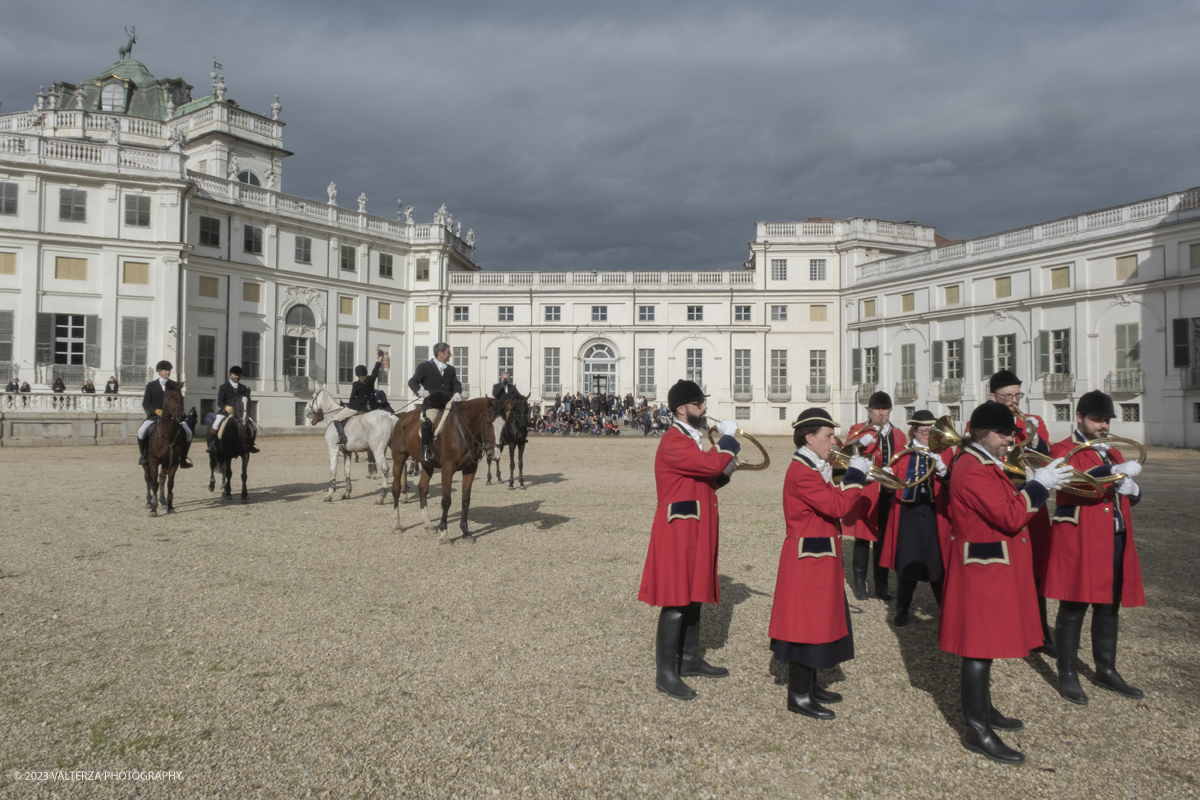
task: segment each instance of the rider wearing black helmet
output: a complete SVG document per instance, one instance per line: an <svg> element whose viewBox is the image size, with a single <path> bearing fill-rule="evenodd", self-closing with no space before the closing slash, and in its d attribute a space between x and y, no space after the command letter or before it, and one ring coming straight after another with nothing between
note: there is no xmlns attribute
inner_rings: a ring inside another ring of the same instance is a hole
<svg viewBox="0 0 1200 800"><path fill-rule="evenodd" d="M352 386L350 398L347 406L332 414L332 420L338 435L337 445L345 445L347 441L344 428L345 421L361 413L366 413L372 410L372 403L375 392L375 382L382 368L383 354L378 352L376 362L372 371L368 374L367 368L363 365L356 366L355 371L356 379Z"/></svg>
<svg viewBox="0 0 1200 800"><path fill-rule="evenodd" d="M138 464L143 466L147 464L147 436L156 421L162 416L166 391L180 389L179 384L169 378L173 367L171 362L162 359L156 366L158 377L147 383L142 404L147 417L139 429L137 436L140 456ZM180 457L180 467L186 469L193 466L188 457L192 436L192 431L185 422L180 422L186 437Z"/></svg>

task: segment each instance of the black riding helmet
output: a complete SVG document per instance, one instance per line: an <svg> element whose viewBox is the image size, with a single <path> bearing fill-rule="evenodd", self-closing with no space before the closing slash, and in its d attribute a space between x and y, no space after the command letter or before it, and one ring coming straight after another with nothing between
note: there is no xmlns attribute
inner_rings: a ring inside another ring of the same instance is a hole
<svg viewBox="0 0 1200 800"><path fill-rule="evenodd" d="M173 370L173 365L168 360L162 360L157 363L156 368L155 366L156 371L160 371L164 370L171 371Z"/></svg>
<svg viewBox="0 0 1200 800"><path fill-rule="evenodd" d="M364 377L368 375L368 369L363 365L359 365L355 367L355 377Z"/></svg>

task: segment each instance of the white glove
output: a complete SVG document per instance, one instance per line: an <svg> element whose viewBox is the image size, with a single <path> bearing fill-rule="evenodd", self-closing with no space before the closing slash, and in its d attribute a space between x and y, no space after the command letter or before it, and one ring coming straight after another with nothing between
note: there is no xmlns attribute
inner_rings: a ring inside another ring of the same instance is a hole
<svg viewBox="0 0 1200 800"><path fill-rule="evenodd" d="M870 469L872 463L870 459L862 456L853 456L849 462L848 469L857 470L869 477Z"/></svg>
<svg viewBox="0 0 1200 800"><path fill-rule="evenodd" d="M894 475L894 472L891 466L887 466L883 468L883 471L889 474Z"/></svg>
<svg viewBox="0 0 1200 800"><path fill-rule="evenodd" d="M1113 467L1113 472L1118 473L1123 473L1128 478L1136 478L1142 470L1142 465L1135 461L1133 462L1125 462L1118 464Z"/></svg>
<svg viewBox="0 0 1200 800"><path fill-rule="evenodd" d="M875 436L872 434L866 434L856 440L856 443L861 445L865 447L868 446L875 441Z"/></svg>
<svg viewBox="0 0 1200 800"><path fill-rule="evenodd" d="M1140 494L1140 488L1136 482L1131 479L1127 479L1120 482L1117 488L1117 493L1126 496L1136 496Z"/></svg>
<svg viewBox="0 0 1200 800"><path fill-rule="evenodd" d="M1104 455L1108 452L1110 445L1104 442L1103 442L1092 445L1093 450Z"/></svg>
<svg viewBox="0 0 1200 800"><path fill-rule="evenodd" d="M1026 433L1028 437L1037 433L1039 426L1037 421L1034 417L1030 416L1025 418Z"/></svg>
<svg viewBox="0 0 1200 800"><path fill-rule="evenodd" d="M1049 490L1053 490L1060 485L1069 482L1073 470L1063 463L1064 458L1058 458L1036 471L1030 481L1039 483Z"/></svg>
<svg viewBox="0 0 1200 800"><path fill-rule="evenodd" d="M737 434L738 426L736 422L732 420L724 419L717 425L719 433L723 436L731 436Z"/></svg>
<svg viewBox="0 0 1200 800"><path fill-rule="evenodd" d="M451 399L453 403L454 402L461 402L462 398L461 393L456 392Z"/></svg>
<svg viewBox="0 0 1200 800"><path fill-rule="evenodd" d="M423 387L417 390L417 394L418 398L424 398L429 396L429 391Z"/></svg>
<svg viewBox="0 0 1200 800"><path fill-rule="evenodd" d="M937 474L944 477L948 470L948 468L940 454L932 454L931 452L930 456L934 463Z"/></svg>

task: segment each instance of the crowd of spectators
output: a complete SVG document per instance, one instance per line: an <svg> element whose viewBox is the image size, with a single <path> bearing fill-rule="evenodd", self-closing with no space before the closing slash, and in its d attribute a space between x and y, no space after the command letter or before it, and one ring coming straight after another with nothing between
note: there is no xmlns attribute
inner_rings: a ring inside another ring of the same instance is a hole
<svg viewBox="0 0 1200 800"><path fill-rule="evenodd" d="M556 395L552 404L531 407L531 428L540 433L566 435L616 436L621 434L623 427L628 432L639 432L645 435L659 435L670 426L670 416L664 404L656 405L643 397L627 394L623 397L610 393L569 393Z"/></svg>

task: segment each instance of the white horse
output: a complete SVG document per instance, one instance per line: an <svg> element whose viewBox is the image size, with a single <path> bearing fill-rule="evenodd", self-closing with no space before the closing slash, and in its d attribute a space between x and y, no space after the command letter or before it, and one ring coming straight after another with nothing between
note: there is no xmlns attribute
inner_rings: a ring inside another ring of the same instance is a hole
<svg viewBox="0 0 1200 800"><path fill-rule="evenodd" d="M340 452L343 460L346 488L340 499L349 499L351 495L351 453L370 452L383 473L384 487L377 504L384 504L387 500L391 481L387 454L397 417L383 410L375 410L350 418L344 425L347 441L345 445L337 445L337 431L331 423L327 427L325 437L328 449L330 464L330 482L325 502L332 501L337 489L337 461ZM341 406L322 384L318 383L314 395L305 408L305 416L313 426L322 421L326 415L339 410Z"/></svg>

